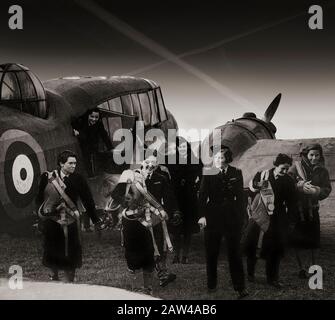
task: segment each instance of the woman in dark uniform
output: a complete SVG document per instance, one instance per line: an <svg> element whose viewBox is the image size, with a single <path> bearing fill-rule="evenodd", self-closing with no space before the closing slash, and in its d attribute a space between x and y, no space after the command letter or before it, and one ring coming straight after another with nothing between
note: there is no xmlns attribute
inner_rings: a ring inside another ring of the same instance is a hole
<svg viewBox="0 0 335 320"><path fill-rule="evenodd" d="M217 266L220 249L221 241L224 236L227 249L229 268L234 289L238 294L239 300L249 295L245 288L245 284L243 264L240 246L243 222L245 214L243 187L243 178L242 171L235 167L228 165L233 161L233 156L229 147L222 145L215 145L211 148L213 152L213 168L209 169L212 174L204 174L201 181L199 196L199 222L200 228L204 228L205 247L206 255L207 283L208 292L211 293L217 291Z"/></svg>
<svg viewBox="0 0 335 320"><path fill-rule="evenodd" d="M97 170L101 170L109 161L104 161L105 159L99 151L102 151L98 148L102 143L107 150L112 150L112 144L102 122L100 110L98 108L94 108L88 110L84 115L72 121L71 125L72 125L74 135L78 138L78 140L85 164L86 169L89 177L93 177L97 174ZM86 232L91 232L90 225L90 219L84 212L82 219L82 221Z"/></svg>
<svg viewBox="0 0 335 320"><path fill-rule="evenodd" d="M258 172L250 183L249 187L252 192L256 193L260 192L262 188L267 188L270 182L272 197L270 210L265 213L269 215L269 223L267 231L263 232L258 224L251 218L247 227L244 245L244 250L247 256L247 263L248 279L251 283L255 281L254 275L257 259L256 255L257 251L257 246L260 250L260 257L266 259L266 274L268 284L280 289L282 285L279 281L279 270L280 262L284 254L285 247L287 244L287 240L290 218L294 217L296 200L294 182L291 177L287 175L288 170L292 164L292 159L285 154L278 154L274 162L274 168L270 169L267 173Z"/></svg>
<svg viewBox="0 0 335 320"><path fill-rule="evenodd" d="M88 171L89 176L93 176L94 172L93 158L99 150L100 140L103 143L107 150L112 150L112 144L102 122L100 111L97 107L89 110L82 116L75 120L71 123L73 130L74 135L78 138L81 149L85 160L85 164Z"/></svg>
<svg viewBox="0 0 335 320"><path fill-rule="evenodd" d="M301 160L296 162L288 172L295 180L299 196L298 203L298 213L297 217L298 221L293 232L292 237L293 246L296 248L296 254L300 270L299 275L300 278L307 278L307 273L304 267L301 255L301 249L311 249L311 255L312 265L316 265L316 255L317 251L320 247L320 228L319 205L319 201L328 197L332 189L330 182L328 170L324 166L324 158L322 148L320 144L311 144L302 149L300 154Z"/></svg>
<svg viewBox="0 0 335 320"><path fill-rule="evenodd" d="M181 137L177 137L176 154L176 164L166 164L170 174L172 184L178 203L178 207L182 214L182 223L176 227L171 229L174 239L175 255L172 263L178 263L180 262L184 264L188 263L188 256L192 234L199 232L198 219L198 208L197 204L198 200L197 194L199 189L202 175L202 164L195 156L188 141Z"/></svg>
<svg viewBox="0 0 335 320"><path fill-rule="evenodd" d="M41 177L36 202L37 207L40 214L43 218L40 224L44 236L43 247L44 245L43 260L43 265L52 270L51 280L58 280L58 270L65 270L65 275L68 281L73 282L75 277L75 269L82 267L82 248L80 240L80 229L79 222L69 214L61 218L64 210L68 210L68 204L55 188L52 182L57 182L63 190L66 196L75 204L81 200L86 210L88 215L96 226L97 229L101 229L103 225L101 221L96 214L95 205L90 189L85 179L79 174L75 172L77 161L76 155L70 151L64 151L58 155L58 162L59 168L51 173L45 172ZM66 233L63 227L66 223Z"/></svg>

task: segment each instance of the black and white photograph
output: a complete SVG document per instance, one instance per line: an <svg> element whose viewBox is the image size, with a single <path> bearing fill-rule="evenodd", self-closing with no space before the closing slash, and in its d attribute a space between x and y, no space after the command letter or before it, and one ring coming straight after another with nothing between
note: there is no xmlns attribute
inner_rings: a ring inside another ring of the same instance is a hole
<svg viewBox="0 0 335 320"><path fill-rule="evenodd" d="M217 300L335 300L335 1L215 1L195 2L191 1L23 0L5 0L0 3L0 300L118 300L114 315L138 315L142 316L187 314L215 316ZM133 308L128 301L151 300L169 301L172 305L155 311L153 307ZM197 306L186 301L198 301Z"/></svg>

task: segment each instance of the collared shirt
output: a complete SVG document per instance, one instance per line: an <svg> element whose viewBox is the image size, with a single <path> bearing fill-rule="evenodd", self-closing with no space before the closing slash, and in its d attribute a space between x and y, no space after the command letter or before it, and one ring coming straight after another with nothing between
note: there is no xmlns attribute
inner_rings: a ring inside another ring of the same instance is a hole
<svg viewBox="0 0 335 320"><path fill-rule="evenodd" d="M69 175L64 174L61 170L60 172L60 177L62 180L63 182L66 176L67 179L69 176Z"/></svg>
<svg viewBox="0 0 335 320"><path fill-rule="evenodd" d="M150 180L152 176L152 173L151 173L147 176L146 180Z"/></svg>
<svg viewBox="0 0 335 320"><path fill-rule="evenodd" d="M228 165L226 168L219 168L220 172L220 173L225 174L227 174L228 169Z"/></svg>

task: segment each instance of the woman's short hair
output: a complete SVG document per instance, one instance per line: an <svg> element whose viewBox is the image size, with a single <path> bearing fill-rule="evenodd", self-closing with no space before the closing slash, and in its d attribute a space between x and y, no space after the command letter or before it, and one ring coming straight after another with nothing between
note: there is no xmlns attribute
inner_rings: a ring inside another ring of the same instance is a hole
<svg viewBox="0 0 335 320"><path fill-rule="evenodd" d="M101 116L101 111L98 107L94 107L94 108L89 109L84 113L83 118L87 120L88 120L88 118L93 112L94 114L94 112L99 114L99 117L98 122L101 122L102 121Z"/></svg>
<svg viewBox="0 0 335 320"><path fill-rule="evenodd" d="M219 152L224 154L226 161L226 163L231 163L233 160L233 155L231 150L228 146L224 145L215 145L210 148L212 150L213 154L213 156L217 153Z"/></svg>
<svg viewBox="0 0 335 320"><path fill-rule="evenodd" d="M320 161L323 162L324 162L324 158L322 146L318 143L311 143L313 144L309 144L302 147L300 151L300 156L308 157L307 156L310 150L315 150L319 151L320 155Z"/></svg>
<svg viewBox="0 0 335 320"><path fill-rule="evenodd" d="M88 115L92 114L94 112L99 113L100 116L100 111L98 107L93 107L95 108L90 109L87 111Z"/></svg>
<svg viewBox="0 0 335 320"><path fill-rule="evenodd" d="M291 167L292 163L292 158L286 154L279 153L275 159L273 163L275 165L273 166L278 166L282 164L289 164Z"/></svg>
<svg viewBox="0 0 335 320"><path fill-rule="evenodd" d="M69 150L66 150L62 152L58 155L57 160L57 164L59 165L61 164L65 164L70 156L71 157L77 158L76 154L73 152Z"/></svg>

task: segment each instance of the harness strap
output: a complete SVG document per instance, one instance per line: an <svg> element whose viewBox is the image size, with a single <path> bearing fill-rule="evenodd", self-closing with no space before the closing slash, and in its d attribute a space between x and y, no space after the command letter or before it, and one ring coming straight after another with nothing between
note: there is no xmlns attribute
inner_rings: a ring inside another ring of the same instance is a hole
<svg viewBox="0 0 335 320"><path fill-rule="evenodd" d="M169 251L172 252L173 252L173 245L172 245L168 231L167 225L165 220L162 221L162 226L164 235L164 239Z"/></svg>
<svg viewBox="0 0 335 320"><path fill-rule="evenodd" d="M65 240L65 256L68 257L68 226L67 224L63 224L62 226Z"/></svg>
<svg viewBox="0 0 335 320"><path fill-rule="evenodd" d="M64 191L59 184L57 180L58 179L52 179L51 182L59 193L62 198L63 198L66 203L73 211L76 210L77 210L77 206L74 203ZM58 175L57 171L55 171L56 176L59 180L60 178Z"/></svg>
<svg viewBox="0 0 335 320"><path fill-rule="evenodd" d="M261 172L261 181L268 181L268 185L267 189L263 190L260 191L260 201L262 201L269 215L273 215L274 205L274 195L272 187L269 181L269 170L266 170ZM261 228L260 232L257 245L257 253L256 255L259 259L260 255L260 252L262 248L263 244L264 231Z"/></svg>
<svg viewBox="0 0 335 320"><path fill-rule="evenodd" d="M69 207L72 210L68 211L64 210L65 214L67 214L73 218L76 222L77 227L79 244L81 244L81 233L80 218L80 214L75 204L74 203L64 191L57 181L57 179L52 179L51 182L62 198ZM60 179L58 174L55 170L55 174L58 179ZM67 241L65 241L65 246L67 245ZM65 236L65 231L64 234Z"/></svg>
<svg viewBox="0 0 335 320"><path fill-rule="evenodd" d="M265 189L261 189L260 192L261 198L269 215L272 215L274 210L274 193L270 182L269 181L269 170L264 170L266 171L262 171L261 176L261 181L268 181L268 184L266 188Z"/></svg>
<svg viewBox="0 0 335 320"><path fill-rule="evenodd" d="M307 175L300 161L295 161L295 165L297 170L298 175L303 181L307 181ZM308 211L310 219L312 220L313 216L313 213L311 199L309 198L307 199L308 203ZM301 221L304 222L305 220L302 204L301 203L298 207Z"/></svg>
<svg viewBox="0 0 335 320"><path fill-rule="evenodd" d="M296 161L295 160L295 164L297 171L297 172L301 179L304 179L302 180L307 181L307 175L306 175L301 163L302 162Z"/></svg>
<svg viewBox="0 0 335 320"><path fill-rule="evenodd" d="M154 250L154 256L156 257L160 256L156 241L154 235L152 226L150 226L149 228L150 234L151 232L152 239Z"/></svg>
<svg viewBox="0 0 335 320"><path fill-rule="evenodd" d="M269 177L269 170L265 170L261 172L261 181L268 181Z"/></svg>
<svg viewBox="0 0 335 320"><path fill-rule="evenodd" d="M166 222L164 219L164 213L166 216L166 213L164 209L160 203L147 191L142 187L140 183L136 182L135 185L136 187L139 191L152 206L157 209L153 212L157 215L159 215L163 218L161 223L162 223L163 232L164 236L164 241L168 247L168 249L171 253L173 251L173 247L171 241L167 227Z"/></svg>
<svg viewBox="0 0 335 320"><path fill-rule="evenodd" d="M257 245L256 257L259 258L260 258L260 254L263 244L264 231L262 230L260 230L260 232Z"/></svg>
<svg viewBox="0 0 335 320"><path fill-rule="evenodd" d="M120 243L121 247L124 247L124 235L123 230L123 226L121 223L120 232Z"/></svg>

